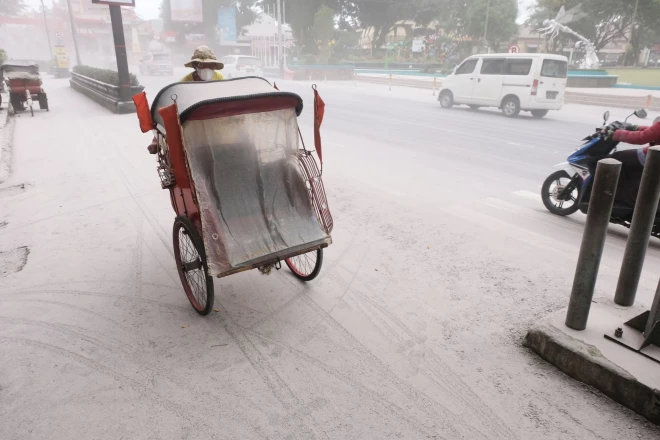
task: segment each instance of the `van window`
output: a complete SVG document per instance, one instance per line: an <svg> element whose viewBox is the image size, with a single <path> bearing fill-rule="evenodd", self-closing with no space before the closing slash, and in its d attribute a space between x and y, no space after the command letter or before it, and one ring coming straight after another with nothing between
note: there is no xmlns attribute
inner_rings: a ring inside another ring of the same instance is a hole
<svg viewBox="0 0 660 440"><path fill-rule="evenodd" d="M518 75L525 76L529 74L531 69L532 63L532 59L508 59L506 67L506 75Z"/></svg>
<svg viewBox="0 0 660 440"><path fill-rule="evenodd" d="M469 59L464 62L456 71L457 76L458 75L463 74L469 74L473 73L476 66L478 60L476 59Z"/></svg>
<svg viewBox="0 0 660 440"><path fill-rule="evenodd" d="M506 65L506 59L484 59L481 69L481 74L486 75L499 75L504 74L505 69Z"/></svg>
<svg viewBox="0 0 660 440"><path fill-rule="evenodd" d="M545 77L560 78L567 78L567 63L566 61L546 59L543 63L541 71L541 76Z"/></svg>
<svg viewBox="0 0 660 440"><path fill-rule="evenodd" d="M253 66L260 67L261 65L261 61L259 58L253 57L240 57L238 60L237 64L241 66Z"/></svg>

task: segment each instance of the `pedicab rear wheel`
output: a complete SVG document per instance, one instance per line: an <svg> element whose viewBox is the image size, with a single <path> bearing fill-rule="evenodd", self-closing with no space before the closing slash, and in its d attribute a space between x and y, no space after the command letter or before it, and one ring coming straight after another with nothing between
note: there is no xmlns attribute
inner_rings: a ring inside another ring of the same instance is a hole
<svg viewBox="0 0 660 440"><path fill-rule="evenodd" d="M204 316L209 314L213 308L214 300L213 278L208 275L208 267L203 242L193 223L186 216L180 216L175 219L173 230L173 242L175 258L179 275L185 292L192 306L199 314Z"/></svg>
<svg viewBox="0 0 660 440"><path fill-rule="evenodd" d="M319 249L315 251L285 259L285 263L296 277L305 282L314 280L320 273L323 261L323 249Z"/></svg>

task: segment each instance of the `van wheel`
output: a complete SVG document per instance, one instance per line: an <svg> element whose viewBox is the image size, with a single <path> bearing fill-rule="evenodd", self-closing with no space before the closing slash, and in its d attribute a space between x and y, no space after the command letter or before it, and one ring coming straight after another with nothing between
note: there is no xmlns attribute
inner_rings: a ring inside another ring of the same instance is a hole
<svg viewBox="0 0 660 440"><path fill-rule="evenodd" d="M510 118L517 117L521 110L519 101L517 97L510 96L504 99L502 103L502 111L505 116Z"/></svg>
<svg viewBox="0 0 660 440"><path fill-rule="evenodd" d="M548 110L531 110L531 113L534 118L539 118L539 119L544 117L548 114Z"/></svg>
<svg viewBox="0 0 660 440"><path fill-rule="evenodd" d="M439 99L441 107L447 109L451 108L454 104L453 95L450 91L442 91L440 95Z"/></svg>

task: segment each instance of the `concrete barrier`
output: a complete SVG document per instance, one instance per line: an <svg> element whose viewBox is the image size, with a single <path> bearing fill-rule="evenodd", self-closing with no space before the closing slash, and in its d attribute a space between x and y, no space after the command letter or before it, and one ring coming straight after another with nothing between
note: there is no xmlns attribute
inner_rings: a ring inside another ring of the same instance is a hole
<svg viewBox="0 0 660 440"><path fill-rule="evenodd" d="M73 89L81 93L117 114L136 113L136 108L133 102L120 101L119 87L101 82L91 78L72 72L71 73L70 85ZM138 94L144 90L144 86L131 86L131 96Z"/></svg>

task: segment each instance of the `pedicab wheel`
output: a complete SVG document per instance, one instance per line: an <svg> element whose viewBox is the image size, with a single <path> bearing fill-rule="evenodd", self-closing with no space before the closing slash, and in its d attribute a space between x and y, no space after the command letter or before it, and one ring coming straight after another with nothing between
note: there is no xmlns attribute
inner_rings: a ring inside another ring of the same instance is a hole
<svg viewBox="0 0 660 440"><path fill-rule="evenodd" d="M296 277L305 282L311 281L317 277L320 273L323 261L323 249L319 249L315 251L285 259L285 263Z"/></svg>
<svg viewBox="0 0 660 440"><path fill-rule="evenodd" d="M185 292L193 308L201 315L208 315L213 308L214 296L213 279L208 274L208 269L203 242L195 227L187 217L180 216L175 219L173 230L173 242L175 258L179 275Z"/></svg>

